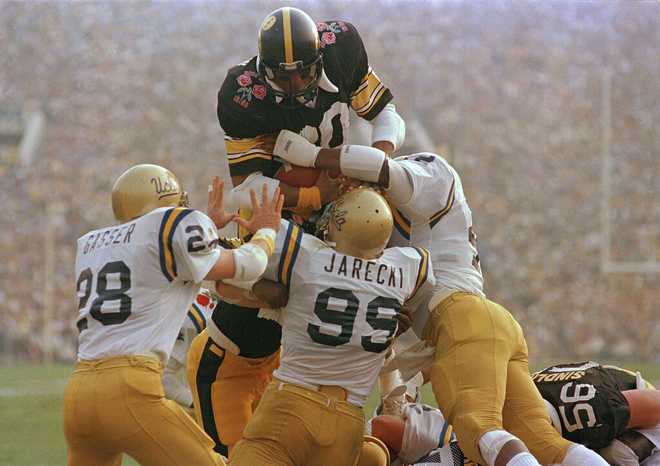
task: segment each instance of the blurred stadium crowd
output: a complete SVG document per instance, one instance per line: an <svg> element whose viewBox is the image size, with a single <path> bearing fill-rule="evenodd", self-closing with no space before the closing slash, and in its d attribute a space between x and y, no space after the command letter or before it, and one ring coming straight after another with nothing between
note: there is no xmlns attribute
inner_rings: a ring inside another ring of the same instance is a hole
<svg viewBox="0 0 660 466"><path fill-rule="evenodd" d="M660 260L660 43L660 6L653 2L401 2L400 1L297 3L317 20L342 19L355 23L365 40L371 64L393 91L396 105L405 118L420 120L438 146L423 149L443 151L461 173L474 216L488 294L509 308L524 326L532 355L559 357L626 357L657 361L660 357L660 275L656 273L606 273L600 265L604 247L612 261L659 264ZM0 220L0 314L0 360L41 359L45 349L64 361L74 356L76 307L73 270L76 238L89 230L113 222L109 196L112 180L133 163L155 162L173 169L183 181L195 207L204 208L210 174L225 171L223 138L215 114L216 94L228 67L255 55L258 22L278 4L261 1L134 3L41 3L0 1L0 112L39 108L45 115L45 133L34 163L24 166L11 144L0 148L0 197L4 213ZM605 198L601 187L603 146L609 141L612 164ZM610 241L603 235L602 208L609 212ZM54 273L46 273L47 253L54 259ZM611 120L603 118L605 106L611 107ZM51 254L44 244L50 240L55 246Z"/></svg>

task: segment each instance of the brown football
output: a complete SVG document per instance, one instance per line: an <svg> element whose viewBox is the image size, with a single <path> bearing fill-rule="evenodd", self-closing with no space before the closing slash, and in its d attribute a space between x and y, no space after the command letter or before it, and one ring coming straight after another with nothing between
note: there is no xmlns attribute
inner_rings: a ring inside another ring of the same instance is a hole
<svg viewBox="0 0 660 466"><path fill-rule="evenodd" d="M293 165L288 171L283 167L276 173L275 178L290 186L297 187L310 187L315 185L319 176L320 176L321 170L317 168L309 167L302 167Z"/></svg>

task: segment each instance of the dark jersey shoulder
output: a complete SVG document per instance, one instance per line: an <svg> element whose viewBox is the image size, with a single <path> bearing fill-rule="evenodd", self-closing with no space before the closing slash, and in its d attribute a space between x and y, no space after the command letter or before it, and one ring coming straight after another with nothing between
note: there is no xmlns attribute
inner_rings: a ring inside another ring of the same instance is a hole
<svg viewBox="0 0 660 466"><path fill-rule="evenodd" d="M533 375L533 379L542 396L557 410L564 437L574 442L582 444L594 449L603 448L626 429L630 416L628 404L616 381L609 372L599 364L591 362L572 363L549 367Z"/></svg>
<svg viewBox="0 0 660 466"><path fill-rule="evenodd" d="M637 388L637 382L636 373L629 371L625 369L614 366L608 366L603 366L606 371L611 375L616 382L620 390L631 390Z"/></svg>
<svg viewBox="0 0 660 466"><path fill-rule="evenodd" d="M348 101L351 95L360 85L362 79L367 73L369 67L367 53L362 40L355 26L348 22L332 20L318 23L319 38L322 49L324 68L328 77L339 89L344 101Z"/></svg>
<svg viewBox="0 0 660 466"><path fill-rule="evenodd" d="M240 356L251 358L258 358L267 356L277 351L280 347L281 327L279 323L273 320L265 319L258 316L259 310L235 305L221 300L211 316L213 321L223 334L239 347Z"/></svg>
<svg viewBox="0 0 660 466"><path fill-rule="evenodd" d="M268 90L268 88L256 71L256 56L249 61L230 68L218 93L217 115L221 126L228 136L236 138L252 138L257 136L276 132L281 129L280 112Z"/></svg>

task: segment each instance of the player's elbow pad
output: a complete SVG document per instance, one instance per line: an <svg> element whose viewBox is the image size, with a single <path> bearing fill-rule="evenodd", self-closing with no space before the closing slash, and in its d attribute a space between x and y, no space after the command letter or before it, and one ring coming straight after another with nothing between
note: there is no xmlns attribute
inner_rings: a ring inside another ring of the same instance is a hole
<svg viewBox="0 0 660 466"><path fill-rule="evenodd" d="M359 145L344 145L340 152L340 169L343 174L349 177L374 183L378 182L381 170L386 159L385 153L377 148Z"/></svg>
<svg viewBox="0 0 660 466"><path fill-rule="evenodd" d="M405 205L411 200L413 193L413 187L412 182L405 168L397 160L389 159L388 161L389 179L389 185L386 190L390 199L394 205Z"/></svg>
<svg viewBox="0 0 660 466"><path fill-rule="evenodd" d="M377 116L373 118L372 123L373 127L372 138L372 143L378 141L387 141L393 144L395 150L401 147L405 139L405 132L406 128L405 123L401 116L397 113L394 105L390 103L385 106Z"/></svg>
<svg viewBox="0 0 660 466"><path fill-rule="evenodd" d="M273 229L267 228L262 228L255 233L251 242L244 244L237 249L233 249L234 257L235 272L232 278L244 282L252 282L258 279L265 271L268 263L268 259L274 248L274 244L276 233ZM268 245L269 254L261 247L253 243L254 240L260 240L264 242Z"/></svg>

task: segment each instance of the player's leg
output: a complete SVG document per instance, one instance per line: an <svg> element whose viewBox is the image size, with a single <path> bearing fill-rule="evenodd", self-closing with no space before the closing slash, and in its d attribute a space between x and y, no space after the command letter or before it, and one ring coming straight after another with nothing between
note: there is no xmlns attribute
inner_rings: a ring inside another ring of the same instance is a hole
<svg viewBox="0 0 660 466"><path fill-rule="evenodd" d="M272 379L272 372L277 367L279 360L279 353L260 358L244 358L227 352L221 368L218 372L212 393L214 414L219 439L228 449L230 456L234 445L241 439L246 426L252 416L267 385Z"/></svg>
<svg viewBox="0 0 660 466"><path fill-rule="evenodd" d="M217 379L225 360L225 350L214 343L208 336L206 329L194 339L188 352L187 367L187 375L192 394L196 421L213 440L215 444L214 448L216 452L228 457L228 447L220 438L218 430L218 419L216 419L216 402L221 402L217 395Z"/></svg>
<svg viewBox="0 0 660 466"><path fill-rule="evenodd" d="M213 442L178 404L165 398L161 381L161 371L158 363L154 361L139 361L132 361L132 366L124 368L117 374L110 375L120 379L123 385L123 410L105 410L103 416L108 424L116 426L118 432L123 432L123 437L119 441L123 446L123 450L144 466L175 466L183 464L189 464L215 466L224 464L219 455L213 451Z"/></svg>
<svg viewBox="0 0 660 466"><path fill-rule="evenodd" d="M461 446L467 457L482 464L491 465L537 464L520 440L503 429L502 413L507 389L507 371L510 358L515 353L516 329L511 325L510 314L502 307L481 297L466 293L454 293L439 304L432 312L425 330L425 339L436 346L436 357L430 373L433 390L441 410L453 426Z"/></svg>
<svg viewBox="0 0 660 466"><path fill-rule="evenodd" d="M99 433L99 426L94 414L95 408L96 372L92 369L85 369L77 368L69 381L65 390L63 407L64 431L67 443L68 457L68 466L86 466L90 465L107 466L121 466L122 452L104 443L102 429Z"/></svg>
<svg viewBox="0 0 660 466"><path fill-rule="evenodd" d="M243 437L232 449L231 466L292 466L298 464L303 464L313 450L314 444L309 433L300 419L309 415L310 411L305 399L279 389L279 383L273 381L266 389L258 406L243 433Z"/></svg>
<svg viewBox="0 0 660 466"><path fill-rule="evenodd" d="M596 452L562 438L552 425L540 394L531 378L529 370L527 346L520 326L514 321L518 331L519 350L514 356L508 365L507 394L503 413L505 428L522 440L533 455L543 464L560 464L564 466L603 466L607 464Z"/></svg>

